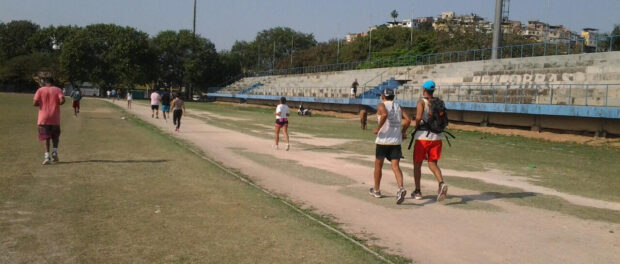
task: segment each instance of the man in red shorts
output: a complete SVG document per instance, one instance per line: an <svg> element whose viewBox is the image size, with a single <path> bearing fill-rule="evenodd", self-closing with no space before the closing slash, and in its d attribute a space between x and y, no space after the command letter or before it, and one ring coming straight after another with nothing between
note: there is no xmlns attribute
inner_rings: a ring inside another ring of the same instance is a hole
<svg viewBox="0 0 620 264"><path fill-rule="evenodd" d="M415 189L411 196L418 200L422 198L420 187L421 171L421 167L424 160L428 160L428 164L429 168L436 178L439 184L437 197L437 201L441 201L445 199L448 189L448 185L444 183L441 171L437 164L441 156L442 148L442 134L432 133L426 126L429 120L431 108L430 104L435 88L435 84L431 79L422 85L423 91L423 98L418 101L416 109L417 111L415 121L417 131L414 137L415 139L413 165L414 163L414 173Z"/></svg>
<svg viewBox="0 0 620 264"><path fill-rule="evenodd" d="M48 77L43 79L44 85L37 90L34 96L33 105L39 108L37 126L38 124L38 137L40 141L45 141L44 147L45 151L43 165L50 164L52 159L56 163L58 160L58 147L60 132L60 105L64 104L65 99L61 89L53 85L53 79ZM52 141L53 145L50 158L50 140Z"/></svg>

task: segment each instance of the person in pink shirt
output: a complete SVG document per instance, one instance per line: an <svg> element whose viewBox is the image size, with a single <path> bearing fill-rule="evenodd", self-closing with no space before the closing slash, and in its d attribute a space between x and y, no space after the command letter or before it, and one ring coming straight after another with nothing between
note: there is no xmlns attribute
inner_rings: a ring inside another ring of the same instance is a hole
<svg viewBox="0 0 620 264"><path fill-rule="evenodd" d="M43 78L44 85L37 90L34 96L33 105L39 108L37 124L38 126L38 137L40 141L45 141L44 148L45 151L43 165L50 164L52 160L58 163L58 148L60 132L60 105L65 103L64 95L61 89L53 85L53 79L48 77ZM53 145L52 147L51 158L50 156L50 139Z"/></svg>
<svg viewBox="0 0 620 264"><path fill-rule="evenodd" d="M155 90L151 93L150 97L150 101L152 113L152 117L158 118L159 108L159 104L161 101L161 97L158 91L159 90Z"/></svg>

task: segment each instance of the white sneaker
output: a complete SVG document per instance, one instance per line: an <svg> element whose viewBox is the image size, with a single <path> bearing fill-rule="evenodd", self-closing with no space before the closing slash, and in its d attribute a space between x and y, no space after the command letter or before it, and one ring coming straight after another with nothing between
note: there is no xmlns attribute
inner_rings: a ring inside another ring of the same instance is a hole
<svg viewBox="0 0 620 264"><path fill-rule="evenodd" d="M272 145L272 149L274 150L278 150L278 145Z"/></svg>
<svg viewBox="0 0 620 264"><path fill-rule="evenodd" d="M52 152L51 155L51 157L54 162L58 162L59 161L58 154L57 152Z"/></svg>
<svg viewBox="0 0 620 264"><path fill-rule="evenodd" d="M404 200L407 192L404 188L400 188L398 191L396 196L397 196L396 204L401 204Z"/></svg>
<svg viewBox="0 0 620 264"><path fill-rule="evenodd" d="M46 165L51 164L51 160L49 154L50 153L45 153L44 158L44 162L43 160L42 165Z"/></svg>
<svg viewBox="0 0 620 264"><path fill-rule="evenodd" d="M441 183L438 190L437 202L443 201L446 197L448 189L448 185L444 183Z"/></svg>

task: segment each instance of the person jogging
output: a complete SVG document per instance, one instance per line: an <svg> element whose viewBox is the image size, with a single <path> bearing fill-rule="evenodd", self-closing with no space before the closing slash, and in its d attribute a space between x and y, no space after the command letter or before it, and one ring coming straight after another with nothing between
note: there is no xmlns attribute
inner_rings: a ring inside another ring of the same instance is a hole
<svg viewBox="0 0 620 264"><path fill-rule="evenodd" d="M82 93L80 89L78 88L71 92L70 96L72 99L72 106L74 110L74 115L77 117L79 113L80 109L80 102L82 98Z"/></svg>
<svg viewBox="0 0 620 264"><path fill-rule="evenodd" d="M43 165L51 164L52 159L55 163L59 161L58 154L58 149L60 132L60 106L65 103L65 99L61 89L53 85L53 79L48 77L42 79L44 84L44 85L37 90L33 99L33 105L39 108L37 121L38 129L38 139L45 142L43 146L45 151ZM50 139L53 145L52 147L51 156L50 155Z"/></svg>
<svg viewBox="0 0 620 264"><path fill-rule="evenodd" d="M288 117L290 113L289 107L286 104L286 98L281 96L280 103L276 108L275 115L276 120L275 121L275 144L273 147L276 151L278 148L280 130L282 129L286 142L286 146L285 150L288 151L290 148L288 130L287 132L288 126Z"/></svg>
<svg viewBox="0 0 620 264"><path fill-rule="evenodd" d="M150 97L150 101L152 113L152 117L159 118L158 116L159 110L159 104L161 100L160 94L159 94L157 90L155 90L151 93Z"/></svg>
<svg viewBox="0 0 620 264"><path fill-rule="evenodd" d="M171 97L170 93L166 90L164 90L162 95L161 96L161 109L164 120L168 121L167 120L167 117L169 117L171 102Z"/></svg>
<svg viewBox="0 0 620 264"><path fill-rule="evenodd" d="M435 89L435 84L432 80L428 80L422 85L423 91L423 98L418 101L416 109L417 111L415 120L416 132L414 136L415 141L413 162L414 166L414 175L415 189L411 196L417 200L422 199L422 195L420 187L421 171L421 167L424 160L428 160L428 164L429 168L437 180L438 184L437 201L441 201L445 199L448 189L448 185L443 182L442 172L437 164L441 156L442 148L442 133L432 133L428 125L432 112L431 103Z"/></svg>
<svg viewBox="0 0 620 264"><path fill-rule="evenodd" d="M381 94L381 103L377 104L378 127L373 130L373 133L377 135L375 142L376 146L376 155L374 171L374 187L370 188L369 194L377 198L381 198L380 185L384 160L387 159L391 162L391 166L396 178L398 190L396 195L397 197L396 203L401 204L404 200L406 195L406 191L403 186L403 175L400 167L399 162L402 157L402 151L401 147L402 141L406 136L406 132L411 122L410 118L405 112L401 110L400 105L394 102L395 95L393 90L389 89L384 89Z"/></svg>
<svg viewBox="0 0 620 264"><path fill-rule="evenodd" d="M183 115L185 111L185 107L184 102L182 99L181 95L179 95L172 101L171 106L173 110L173 124L176 126L175 131L178 132L180 128L182 115Z"/></svg>

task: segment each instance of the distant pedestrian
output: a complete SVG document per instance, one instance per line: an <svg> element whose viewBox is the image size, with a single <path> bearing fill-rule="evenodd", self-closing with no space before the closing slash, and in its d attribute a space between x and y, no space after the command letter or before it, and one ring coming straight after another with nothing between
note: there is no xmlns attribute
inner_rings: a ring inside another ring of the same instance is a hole
<svg viewBox="0 0 620 264"><path fill-rule="evenodd" d="M432 115L432 111L431 102L433 102L433 94L435 90L435 84L431 79L422 85L423 91L423 98L418 101L416 109L417 111L415 120L416 130L414 137L415 141L413 162L414 166L414 175L415 189L412 195L414 199L423 199L420 188L421 172L421 167L424 160L428 160L428 166L438 182L438 186L437 201L442 201L446 197L448 189L448 185L443 182L442 172L437 164L442 152L442 133L434 133L430 131L429 123L429 119Z"/></svg>
<svg viewBox="0 0 620 264"><path fill-rule="evenodd" d="M171 97L170 93L166 90L164 90L161 96L161 109L163 116L164 120L168 121L167 120L167 117L169 117L171 102Z"/></svg>
<svg viewBox="0 0 620 264"><path fill-rule="evenodd" d="M272 147L276 150L278 149L279 139L279 134L281 129L282 129L286 142L286 146L285 150L288 151L290 148L289 138L288 131L288 118L290 114L289 108L286 104L286 98L281 96L280 103L276 108L275 115L276 120L275 121L275 145Z"/></svg>
<svg viewBox="0 0 620 264"><path fill-rule="evenodd" d="M111 91L111 97L113 102L115 102L116 96L116 91L117 90L113 89Z"/></svg>
<svg viewBox="0 0 620 264"><path fill-rule="evenodd" d="M172 101L171 106L173 110L173 124L176 126L175 131L178 132L180 128L182 115L183 115L185 111L185 107L182 95L179 94L176 98Z"/></svg>
<svg viewBox="0 0 620 264"><path fill-rule="evenodd" d="M365 106L360 110L360 116L361 128L362 130L366 130L367 126L367 110Z"/></svg>
<svg viewBox="0 0 620 264"><path fill-rule="evenodd" d="M150 101L152 113L152 117L158 118L159 108L160 100L161 102L161 97L157 90L155 90L151 93L150 97Z"/></svg>
<svg viewBox="0 0 620 264"><path fill-rule="evenodd" d="M109 90L106 90L107 99L110 99L111 93L112 92L108 89Z"/></svg>
<svg viewBox="0 0 620 264"><path fill-rule="evenodd" d="M82 98L82 93L80 89L78 87L71 92L72 104L72 106L74 110L74 115L77 117L80 111L80 102Z"/></svg>
<svg viewBox="0 0 620 264"><path fill-rule="evenodd" d="M59 161L58 154L58 149L60 132L60 106L65 103L65 99L61 89L53 85L53 79L48 77L43 78L44 85L37 90L33 99L33 105L39 108L37 124L38 126L38 139L41 141L45 141L44 146L45 151L43 165L50 164L53 159L54 163ZM52 147L51 156L50 155L50 139L53 145Z"/></svg>
<svg viewBox="0 0 620 264"><path fill-rule="evenodd" d="M127 101L127 105L128 109L131 109L132 101L133 101L133 97L131 91L128 91L126 97Z"/></svg>
<svg viewBox="0 0 620 264"><path fill-rule="evenodd" d="M357 93L357 89L359 85L357 79L355 79L351 86L351 97L354 98L355 98Z"/></svg>
<svg viewBox="0 0 620 264"><path fill-rule="evenodd" d="M374 186L369 191L371 195L377 198L381 198L380 185L384 160L387 159L391 162L391 166L396 178L398 190L396 195L397 197L396 203L401 204L404 200L406 192L403 186L403 175L399 163L400 159L403 158L401 146L403 138L406 138L406 132L411 121L405 111L402 111L399 105L393 101L395 96L394 91L390 89L386 89L382 91L381 98L382 102L377 105L378 127L373 130L373 133L377 135L375 142L376 146L376 155L374 171Z"/></svg>

